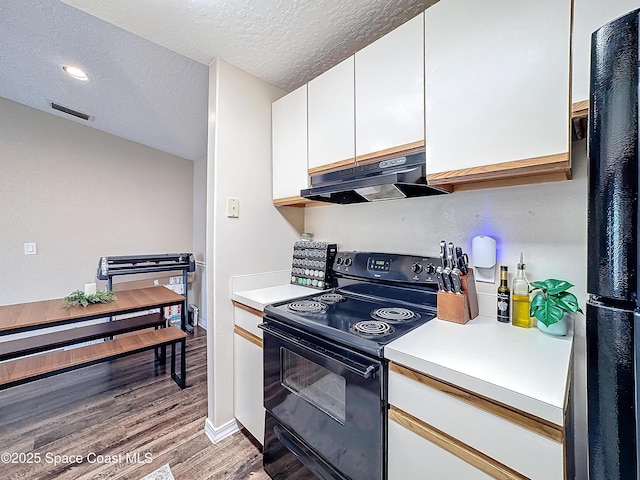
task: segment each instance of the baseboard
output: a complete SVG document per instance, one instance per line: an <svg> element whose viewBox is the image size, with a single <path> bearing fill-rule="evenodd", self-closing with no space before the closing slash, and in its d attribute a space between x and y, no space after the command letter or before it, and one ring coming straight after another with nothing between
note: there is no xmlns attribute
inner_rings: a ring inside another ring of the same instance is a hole
<svg viewBox="0 0 640 480"><path fill-rule="evenodd" d="M207 323L206 319L202 318L199 318L198 325L206 330L207 330Z"/></svg>
<svg viewBox="0 0 640 480"><path fill-rule="evenodd" d="M205 421L205 433L212 443L216 443L239 430L238 426L235 419L234 419L219 427L215 427L210 421L208 417Z"/></svg>

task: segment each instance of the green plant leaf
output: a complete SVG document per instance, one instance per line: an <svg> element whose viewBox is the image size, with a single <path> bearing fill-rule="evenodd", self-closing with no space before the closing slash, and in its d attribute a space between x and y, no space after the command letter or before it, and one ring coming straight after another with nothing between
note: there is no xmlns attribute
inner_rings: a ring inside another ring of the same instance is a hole
<svg viewBox="0 0 640 480"><path fill-rule="evenodd" d="M563 280L549 279L544 282L547 284L547 293L550 295L556 295L567 290L573 286L573 284Z"/></svg>
<svg viewBox="0 0 640 480"><path fill-rule="evenodd" d="M564 292L557 296L556 300L556 304L561 308L568 312L576 313L578 311L582 312L579 307L577 298L572 293Z"/></svg>
<svg viewBox="0 0 640 480"><path fill-rule="evenodd" d="M531 286L535 288L532 289L545 289L547 288L545 282L535 281L530 283Z"/></svg>
<svg viewBox="0 0 640 480"><path fill-rule="evenodd" d="M556 304L556 300L552 297L545 297L540 294L540 299L536 300L533 309L530 308L530 312L532 312L536 319L547 326L558 322L562 318L564 311Z"/></svg>
<svg viewBox="0 0 640 480"><path fill-rule="evenodd" d="M538 309L535 314L536 319L541 322L548 327L549 326L560 321L564 313L564 311L559 307L547 301L542 308Z"/></svg>
<svg viewBox="0 0 640 480"><path fill-rule="evenodd" d="M533 298L530 303L530 316L535 316L537 311L546 303L546 299L542 293L537 293Z"/></svg>

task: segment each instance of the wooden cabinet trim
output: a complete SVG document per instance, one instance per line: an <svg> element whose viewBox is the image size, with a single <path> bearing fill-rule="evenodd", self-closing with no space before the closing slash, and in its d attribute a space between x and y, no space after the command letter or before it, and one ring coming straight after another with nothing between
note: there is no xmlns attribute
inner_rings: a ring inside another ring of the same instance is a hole
<svg viewBox="0 0 640 480"><path fill-rule="evenodd" d="M320 166L311 168L309 170L309 175L312 175L320 173L326 173L332 171L338 170L343 168L355 166L355 158L351 158L349 159L343 160Z"/></svg>
<svg viewBox="0 0 640 480"><path fill-rule="evenodd" d="M461 400L475 407L488 412L559 443L563 443L565 436L564 427L530 414L482 396L428 376L422 373L392 362L389 367L391 371L399 374Z"/></svg>
<svg viewBox="0 0 640 480"><path fill-rule="evenodd" d="M504 480L524 480L527 478L514 470L455 438L441 431L406 412L391 405L388 412L388 417L404 427L452 454L469 464L472 465L485 473L497 479Z"/></svg>
<svg viewBox="0 0 640 480"><path fill-rule="evenodd" d="M460 191L464 191L499 187L510 186L526 185L542 183L571 180L571 176L566 172L557 172L557 173L523 176L505 179L491 180L457 184L452 186L452 190L456 192ZM440 189L446 185L439 185Z"/></svg>
<svg viewBox="0 0 640 480"><path fill-rule="evenodd" d="M572 138L572 140L581 140L586 138L588 127L587 123L589 107L589 100L583 100L578 102L573 103L571 107Z"/></svg>
<svg viewBox="0 0 640 480"><path fill-rule="evenodd" d="M566 173L567 179L570 179L570 171L571 165L569 152L565 152L556 154L532 158L481 166L467 168L436 173L427 175L429 185L445 185L495 180L532 175L538 175L552 173Z"/></svg>
<svg viewBox="0 0 640 480"><path fill-rule="evenodd" d="M308 200L302 197L298 196L292 196L290 197L286 197L275 199L273 201L274 206L278 207L281 206L286 206L304 208Z"/></svg>
<svg viewBox="0 0 640 480"><path fill-rule="evenodd" d="M263 343L262 339L257 336L238 326L234 326L234 333L254 344L261 348L263 347Z"/></svg>
<svg viewBox="0 0 640 480"><path fill-rule="evenodd" d="M232 300L233 305L238 308L243 310L249 313L257 316L261 318L265 315L264 314L263 312L243 304L235 300Z"/></svg>
<svg viewBox="0 0 640 480"><path fill-rule="evenodd" d="M581 100L583 101L574 102L572 105L571 114L571 118L573 119L582 117L586 117L588 115L589 105L589 100Z"/></svg>
<svg viewBox="0 0 640 480"><path fill-rule="evenodd" d="M307 207L324 206L328 203L316 201L297 196L283 198L275 199L273 201L274 206L279 207L287 206L290 207L302 208Z"/></svg>
<svg viewBox="0 0 640 480"><path fill-rule="evenodd" d="M379 151L361 155L356 157L356 161L359 165L372 163L391 158L423 152L425 149L425 142L423 140L407 144L394 147Z"/></svg>

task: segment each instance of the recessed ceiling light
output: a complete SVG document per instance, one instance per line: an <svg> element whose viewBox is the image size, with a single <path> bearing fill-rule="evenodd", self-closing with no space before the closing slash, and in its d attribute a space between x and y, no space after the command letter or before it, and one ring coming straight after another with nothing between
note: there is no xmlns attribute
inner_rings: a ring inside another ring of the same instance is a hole
<svg viewBox="0 0 640 480"><path fill-rule="evenodd" d="M62 66L63 71L72 77L79 80L83 81L87 81L89 78L87 74L82 70L76 67L67 65Z"/></svg>

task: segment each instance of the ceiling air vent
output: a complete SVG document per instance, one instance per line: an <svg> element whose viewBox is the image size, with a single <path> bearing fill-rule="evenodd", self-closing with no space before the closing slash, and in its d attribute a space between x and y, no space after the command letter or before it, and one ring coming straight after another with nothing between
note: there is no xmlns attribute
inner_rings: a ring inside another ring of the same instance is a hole
<svg viewBox="0 0 640 480"><path fill-rule="evenodd" d="M84 120L87 121L91 119L90 115L77 111L51 101L51 108L69 115L71 115Z"/></svg>

